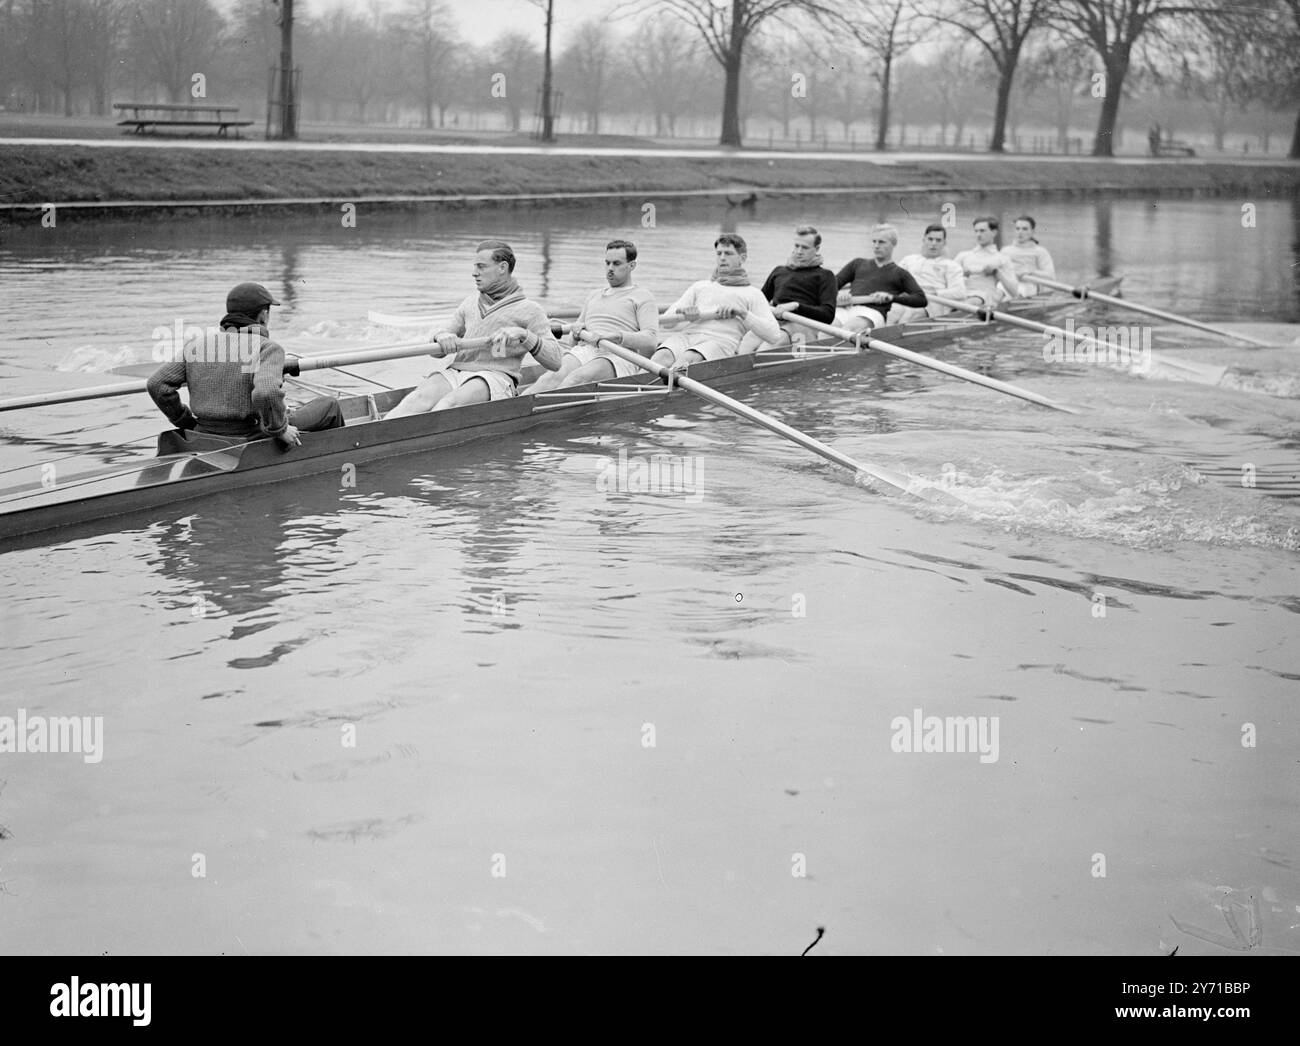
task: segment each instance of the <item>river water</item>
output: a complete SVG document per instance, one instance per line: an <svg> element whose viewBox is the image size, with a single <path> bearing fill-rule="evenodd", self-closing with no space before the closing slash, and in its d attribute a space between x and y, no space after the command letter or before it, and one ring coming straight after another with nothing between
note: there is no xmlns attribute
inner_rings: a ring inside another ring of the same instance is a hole
<svg viewBox="0 0 1300 1046"><path fill-rule="evenodd" d="M744 399L858 458L946 483L959 507L871 494L820 460L722 411L682 399L661 416L604 417L360 468L355 489L319 476L162 510L1 554L0 651L8 684L0 716L102 716L102 755L0 753L0 950L17 953L698 952L798 954L825 928L813 953L1199 953L1300 951L1300 819L1297 815L1300 671L1300 363L1293 328L1259 326L1286 347L1261 350L1158 324L1156 351L1230 369L1219 386L1187 381L1183 373L1044 362L1039 337L1013 332L943 348L941 357L1086 408L1068 417L894 361L748 387ZM154 327L218 321L229 285L257 278L283 301L274 332L303 352L394 340L366 312L439 312L467 294L471 245L488 234L513 241L525 290L550 302L575 302L600 282L604 240L628 235L643 249L638 278L666 302L711 268L711 240L720 226L746 235L755 281L786 256L792 226L809 218L823 230L828 265L865 252L872 221L895 220L909 252L942 200L897 200L491 210L287 218L77 223L0 232L0 371L7 396L94 383L93 372L148 360ZM958 199L957 250L975 213L1031 211L1062 275L1124 272L1127 296L1213 322L1298 323L1299 212L1293 200L1126 198L1105 203L995 197ZM71 453L100 462L143 453L160 422L143 396L7 414L0 418L0 468L19 471ZM691 491L613 492L597 478L622 452L633 462L673 453L696 467ZM915 717L975 717L991 745L978 752L896 751ZM366 372L390 384L421 369L393 363ZM1139 323L1141 317L1091 306L1088 321Z"/></svg>

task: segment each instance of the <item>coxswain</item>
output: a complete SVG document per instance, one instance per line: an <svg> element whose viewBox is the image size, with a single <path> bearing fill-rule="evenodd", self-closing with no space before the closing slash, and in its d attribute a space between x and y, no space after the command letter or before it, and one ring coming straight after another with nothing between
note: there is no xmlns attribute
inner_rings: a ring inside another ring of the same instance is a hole
<svg viewBox="0 0 1300 1046"><path fill-rule="evenodd" d="M300 431L316 431L340 427L345 423L337 398L320 396L295 409L287 410L283 388L285 350L269 337L270 307L280 305L262 284L247 282L235 286L226 297L226 312L215 335L195 351L189 348L161 366L147 381L147 389L153 401L177 429L234 438L274 437L284 448L301 446ZM188 389L188 405L182 402L178 392L182 386Z"/></svg>

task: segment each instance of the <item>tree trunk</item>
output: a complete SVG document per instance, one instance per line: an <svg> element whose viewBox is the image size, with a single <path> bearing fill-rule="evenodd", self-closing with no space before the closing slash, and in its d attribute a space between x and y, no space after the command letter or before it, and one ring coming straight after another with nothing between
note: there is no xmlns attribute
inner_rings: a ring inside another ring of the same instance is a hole
<svg viewBox="0 0 1300 1046"><path fill-rule="evenodd" d="M548 0L546 14L544 69L542 92L542 142L555 142L554 119L552 108L552 48L553 0Z"/></svg>
<svg viewBox="0 0 1300 1046"><path fill-rule="evenodd" d="M724 67L725 74L723 106L720 145L740 147L742 143L739 116L739 99L741 63L739 54L732 52L727 55L727 61Z"/></svg>
<svg viewBox="0 0 1300 1046"><path fill-rule="evenodd" d="M892 65L892 52L885 57L881 83L881 96L877 131L876 150L883 151L887 150L887 138L890 115L890 100Z"/></svg>
<svg viewBox="0 0 1300 1046"><path fill-rule="evenodd" d="M283 0L281 7L280 94L281 117L279 139L292 140L297 138L297 104L294 96L293 53L292 35L293 31L293 0Z"/></svg>
<svg viewBox="0 0 1300 1046"><path fill-rule="evenodd" d="M1298 111L1293 133L1290 150L1288 155L1290 159L1300 159L1300 111Z"/></svg>
<svg viewBox="0 0 1300 1046"><path fill-rule="evenodd" d="M1016 65L1015 58L1010 55L1005 67L999 71L999 79L997 88L993 129L989 149L990 153L1003 153L1005 149L1005 140L1010 96L1013 84Z"/></svg>
<svg viewBox="0 0 1300 1046"><path fill-rule="evenodd" d="M1108 60L1106 64L1106 73L1105 92L1094 141L1092 155L1100 157L1114 157L1114 138L1122 91L1122 86L1128 63L1113 62Z"/></svg>

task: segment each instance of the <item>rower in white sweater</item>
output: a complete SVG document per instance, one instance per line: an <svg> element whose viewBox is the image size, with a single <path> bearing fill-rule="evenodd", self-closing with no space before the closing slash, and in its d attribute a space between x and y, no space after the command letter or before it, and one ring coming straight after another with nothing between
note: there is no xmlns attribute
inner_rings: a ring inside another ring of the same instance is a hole
<svg viewBox="0 0 1300 1046"><path fill-rule="evenodd" d="M750 352L760 344L778 342L783 335L770 306L759 289L751 285L744 268L748 247L742 237L733 233L722 233L715 241L716 267L712 278L693 283L669 309L665 320L675 313L690 321L689 326L661 338L659 351L651 358L663 366L681 366L738 355L745 333L753 332L758 338L746 340Z"/></svg>

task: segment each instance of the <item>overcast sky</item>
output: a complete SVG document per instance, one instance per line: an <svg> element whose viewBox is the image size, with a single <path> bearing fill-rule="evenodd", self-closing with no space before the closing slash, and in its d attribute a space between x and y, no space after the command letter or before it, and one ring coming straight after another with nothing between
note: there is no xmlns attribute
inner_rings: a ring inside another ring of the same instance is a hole
<svg viewBox="0 0 1300 1046"><path fill-rule="evenodd" d="M503 31L517 29L536 37L540 49L544 38L544 11L529 0L445 0L461 36L476 43L493 39ZM617 0L554 0L555 22L553 44L557 52L563 48L573 27L586 20L607 14L616 6ZM310 12L342 7L361 12L368 11L372 0L299 0ZM402 0L378 0L382 9L395 10L402 6Z"/></svg>

